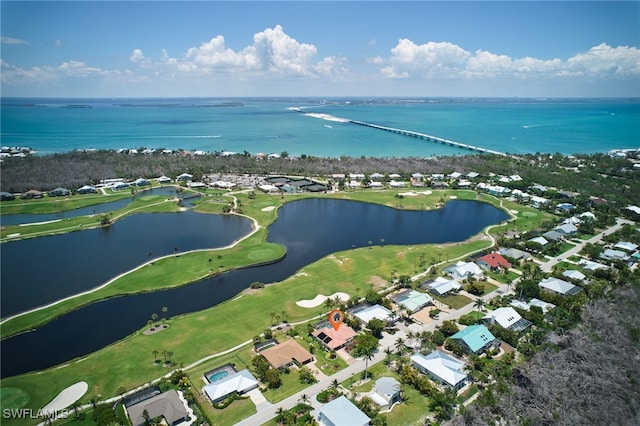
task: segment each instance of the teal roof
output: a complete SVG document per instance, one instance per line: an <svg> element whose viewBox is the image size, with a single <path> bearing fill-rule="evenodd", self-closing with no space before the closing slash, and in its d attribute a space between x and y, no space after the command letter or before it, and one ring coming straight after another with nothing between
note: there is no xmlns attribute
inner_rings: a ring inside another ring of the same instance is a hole
<svg viewBox="0 0 640 426"><path fill-rule="evenodd" d="M451 336L452 339L460 339L475 353L496 339L486 327L482 325L471 325Z"/></svg>
<svg viewBox="0 0 640 426"><path fill-rule="evenodd" d="M412 290L403 298L397 301L406 308L414 312L431 303L432 299L428 294Z"/></svg>

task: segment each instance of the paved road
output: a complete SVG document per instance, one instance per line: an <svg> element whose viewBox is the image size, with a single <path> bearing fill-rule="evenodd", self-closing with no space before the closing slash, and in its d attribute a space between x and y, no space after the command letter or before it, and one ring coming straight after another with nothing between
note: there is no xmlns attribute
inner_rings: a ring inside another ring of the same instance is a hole
<svg viewBox="0 0 640 426"><path fill-rule="evenodd" d="M331 376L324 378L313 385L275 404L266 402L257 406L257 413L236 424L240 426L250 426L261 425L276 416L276 410L280 407L286 410L296 405L305 394L310 404L316 409L322 406L316 399L317 394L330 386L333 380L341 382L352 376L361 372L365 369L365 362L360 359L356 359L345 369ZM369 363L370 366L383 360L385 356L384 350L388 347L394 350L396 340L400 338L406 340L408 331L432 331L445 320L454 320L475 310L474 303L469 303L462 308L441 313L438 319L423 325L413 324L408 327L400 325L400 330L393 335L384 332L381 340L378 351ZM579 252L586 243L597 243L605 236L618 231L623 225L634 223L623 219L617 219L616 224L586 241L581 242L571 249L557 257L551 259L541 265L541 269L546 272L550 271L554 265ZM493 284L498 285L497 289L482 297L484 301L488 301L495 297L507 294L510 290L509 286L490 279ZM476 296L465 293L469 297L476 301Z"/></svg>

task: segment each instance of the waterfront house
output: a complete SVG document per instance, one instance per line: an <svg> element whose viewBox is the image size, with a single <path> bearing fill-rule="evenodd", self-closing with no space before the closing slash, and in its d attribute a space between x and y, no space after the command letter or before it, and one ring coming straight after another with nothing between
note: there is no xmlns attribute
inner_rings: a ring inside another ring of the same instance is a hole
<svg viewBox="0 0 640 426"><path fill-rule="evenodd" d="M126 407L126 412L133 426L140 426L148 424L145 415L150 419L162 419L162 423L169 426L181 424L184 422L185 426L190 424L196 419L183 396L177 390L170 390L156 395L137 403Z"/></svg>
<svg viewBox="0 0 640 426"><path fill-rule="evenodd" d="M269 363L274 368L285 368L293 365L302 366L314 360L313 355L296 341L294 339L290 339L275 346L268 348L261 352L261 354Z"/></svg>
<svg viewBox="0 0 640 426"><path fill-rule="evenodd" d="M541 289L545 290L564 296L570 295L574 295L578 293L582 290L581 288L563 280L554 277L550 277L543 280L538 283L538 285Z"/></svg>
<svg viewBox="0 0 640 426"><path fill-rule="evenodd" d="M238 372L215 381L203 387L204 393L208 396L212 403L215 403L223 400L234 392L240 395L244 394L258 387L258 380L246 369Z"/></svg>
<svg viewBox="0 0 640 426"><path fill-rule="evenodd" d="M382 411L389 411L394 404L401 401L401 390L400 383L395 378L389 377L380 377L376 382L373 391L368 396L379 406Z"/></svg>
<svg viewBox="0 0 640 426"><path fill-rule="evenodd" d="M76 190L77 194L84 194L97 193L97 188L93 187L95 186L86 185L81 187Z"/></svg>
<svg viewBox="0 0 640 426"><path fill-rule="evenodd" d="M467 375L463 372L465 364L457 359L438 350L435 350L426 356L421 353L413 353L410 357L413 367L433 380L441 385L450 387L457 392L466 384L467 379Z"/></svg>
<svg viewBox="0 0 640 426"><path fill-rule="evenodd" d="M65 188L59 187L55 189L48 192L48 194L50 197L61 196L67 196L71 195L71 191Z"/></svg>
<svg viewBox="0 0 640 426"><path fill-rule="evenodd" d="M494 346L496 346L500 343L484 325L471 325L456 333L450 337L452 339L458 342L466 352L478 354Z"/></svg>
<svg viewBox="0 0 640 426"><path fill-rule="evenodd" d="M29 190L22 194L20 196L21 199L31 199L42 198L44 194L40 191L33 189Z"/></svg>
<svg viewBox="0 0 640 426"><path fill-rule="evenodd" d="M161 184L168 183L170 183L172 179L164 175L157 178L156 179L157 182Z"/></svg>
<svg viewBox="0 0 640 426"><path fill-rule="evenodd" d="M500 253L495 252L487 254L475 260L479 266L491 271L495 271L501 268L508 269L512 267L511 263L506 260Z"/></svg>
<svg viewBox="0 0 640 426"><path fill-rule="evenodd" d="M371 419L364 413L346 397L343 395L326 404L316 412L318 421L321 426L369 426Z"/></svg>
<svg viewBox="0 0 640 426"><path fill-rule="evenodd" d="M312 334L324 347L330 350L338 350L344 347L354 339L357 334L351 327L343 323L337 330L328 324L319 329L314 330Z"/></svg>
<svg viewBox="0 0 640 426"><path fill-rule="evenodd" d="M486 325L497 324L503 328L518 332L528 328L532 323L524 318L516 311L511 307L501 307L489 312L483 319L483 321Z"/></svg>
<svg viewBox="0 0 640 426"><path fill-rule="evenodd" d="M192 180L193 176L192 174L186 173L182 173L176 177L176 180L183 181L188 181Z"/></svg>
<svg viewBox="0 0 640 426"><path fill-rule="evenodd" d="M151 184L152 183L148 180L143 178L139 178L134 181L134 185L138 187L150 186Z"/></svg>
<svg viewBox="0 0 640 426"><path fill-rule="evenodd" d="M16 199L14 198L16 197L12 194L8 192L0 192L0 201L8 201Z"/></svg>

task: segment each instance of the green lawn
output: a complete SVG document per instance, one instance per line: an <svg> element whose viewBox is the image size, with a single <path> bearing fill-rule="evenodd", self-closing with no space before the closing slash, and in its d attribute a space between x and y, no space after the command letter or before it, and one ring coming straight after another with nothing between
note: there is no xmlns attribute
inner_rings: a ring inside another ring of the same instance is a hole
<svg viewBox="0 0 640 426"><path fill-rule="evenodd" d="M435 296L435 299L447 305L452 309L459 309L468 304L472 302L472 300L464 295L454 294L450 294L445 296Z"/></svg>
<svg viewBox="0 0 640 426"><path fill-rule="evenodd" d="M74 360L61 367L4 379L0 383L2 387L18 388L28 393L29 399L25 407L37 409L43 406L61 390L80 380L89 382L89 392L80 402L85 403L93 396L104 398L115 395L118 387L133 388L165 374L165 370L153 363L153 350L172 350L174 362L187 365L206 356L223 351L249 340L270 325L272 319L270 312L285 312L289 322L302 321L327 312L324 306L308 309L297 306L295 302L302 299L312 299L319 293L327 295L340 291L356 296L362 296L375 284L378 288L386 286L394 275L413 272L423 259L427 267L439 258L452 260L488 247L489 241L476 240L471 242L441 245L381 246L339 252L304 267L293 276L280 283L258 290L245 292L238 297L206 310L169 319L170 327L154 335L144 335L145 324L141 324L141 329L130 336L103 349L78 360ZM210 272L212 262L218 266L217 252L204 252L198 254L172 257L154 263L126 276L109 290L115 293L136 287L141 282L153 281L149 290L183 283ZM254 263L256 259L271 255L264 242L266 231L261 230L257 235L224 253L222 262L225 268ZM289 197L275 197L257 193L255 199L251 199L245 194L238 197L243 211L255 215L261 226L271 223L277 215L277 209L263 210L297 198ZM267 399L278 401L304 387L297 384L297 372L292 371L279 391L267 392ZM449 296L442 301L456 309L472 301L463 296ZM227 360L223 357L188 372L197 380L209 365L221 365ZM203 199L198 208L220 208L219 195L212 195L211 200ZM396 202L393 192L376 194L375 201L383 204ZM455 191L457 198L469 197L476 199L475 193L468 191ZM4 336L7 328L23 329L29 325L15 326L10 322L1 327ZM30 420L21 421L7 420L7 424L33 424ZM228 414L240 419L246 412L240 401L240 414ZM244 348L239 352L238 359L249 361ZM444 191L436 197L452 196L454 191Z"/></svg>
<svg viewBox="0 0 640 426"><path fill-rule="evenodd" d="M256 413L257 412L254 404L248 396L246 398L235 400L230 405L223 409L215 409L211 404L211 411L206 413L208 418L211 422L211 426L225 426L232 425Z"/></svg>

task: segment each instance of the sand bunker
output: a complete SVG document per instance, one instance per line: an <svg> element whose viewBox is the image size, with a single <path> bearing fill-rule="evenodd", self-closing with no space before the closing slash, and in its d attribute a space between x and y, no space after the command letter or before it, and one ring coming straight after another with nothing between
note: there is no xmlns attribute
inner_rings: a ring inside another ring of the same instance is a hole
<svg viewBox="0 0 640 426"><path fill-rule="evenodd" d="M42 408L42 412L52 412L64 409L70 406L81 398L88 391L88 384L83 381L74 384L64 389L50 402L46 406Z"/></svg>
<svg viewBox="0 0 640 426"><path fill-rule="evenodd" d="M271 211L275 209L275 206L268 206L263 208L262 207L261 211L266 212Z"/></svg>
<svg viewBox="0 0 640 426"><path fill-rule="evenodd" d="M347 293L337 292L329 296L318 294L314 299L310 300L301 300L296 302L297 305L304 308L311 308L319 306L325 302L328 298L332 298L339 297L341 301L346 302L351 298Z"/></svg>
<svg viewBox="0 0 640 426"><path fill-rule="evenodd" d="M457 199L457 196L449 196L450 199Z"/></svg>

